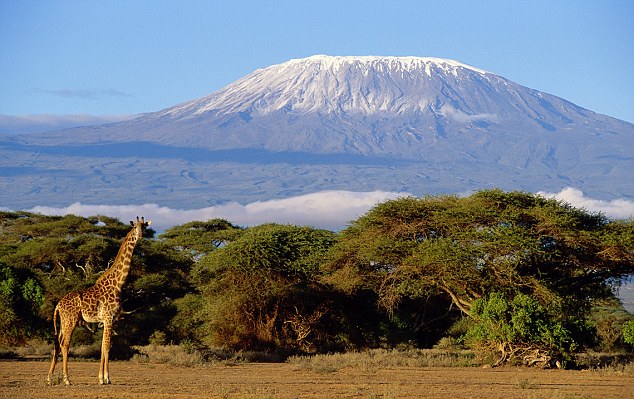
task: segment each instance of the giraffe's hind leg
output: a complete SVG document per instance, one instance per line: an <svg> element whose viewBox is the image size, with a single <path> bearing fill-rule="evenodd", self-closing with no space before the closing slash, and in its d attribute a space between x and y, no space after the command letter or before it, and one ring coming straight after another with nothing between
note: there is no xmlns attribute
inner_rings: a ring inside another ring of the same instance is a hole
<svg viewBox="0 0 634 399"><path fill-rule="evenodd" d="M60 346L58 337L56 336L54 339L54 347L53 351L51 364L49 370L47 380L47 385L52 385L52 378L58 358L60 351Z"/></svg>
<svg viewBox="0 0 634 399"><path fill-rule="evenodd" d="M75 312L69 312L66 314L67 318L66 320L62 319L62 328L60 334L60 344L62 356L63 364L63 380L66 385L71 385L70 381L68 377L68 354L70 346L72 335L77 324L80 316L79 311Z"/></svg>
<svg viewBox="0 0 634 399"><path fill-rule="evenodd" d="M62 330L62 332L60 335L60 342L63 364L62 363L63 372L63 380L66 385L70 385L71 383L68 377L68 355L72 334L74 329L74 325L68 332Z"/></svg>
<svg viewBox="0 0 634 399"><path fill-rule="evenodd" d="M66 385L70 385L70 381L68 377L68 354L71 341L72 335L80 317L80 312L79 307L75 298L79 296L75 294L71 294L61 300L57 307L60 319L60 328L58 336L56 337L53 357L49 373L48 380L50 384L59 353L61 352L62 356L62 361L63 381Z"/></svg>

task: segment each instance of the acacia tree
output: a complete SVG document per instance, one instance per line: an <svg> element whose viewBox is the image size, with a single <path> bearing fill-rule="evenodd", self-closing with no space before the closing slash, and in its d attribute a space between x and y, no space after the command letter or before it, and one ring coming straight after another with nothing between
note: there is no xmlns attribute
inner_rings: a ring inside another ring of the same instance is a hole
<svg viewBox="0 0 634 399"><path fill-rule="evenodd" d="M53 335L51 320L55 303L68 292L82 289L94 283L101 273L109 267L130 227L116 219L104 216L97 216L85 218L73 215L61 216L48 216L24 212L0 212L0 291L1 325L10 324L12 334L5 342L23 342L26 337L37 336L49 338ZM160 241L152 240L153 230L147 228L144 240L137 245L134 252L133 266L123 291L123 311L119 317L125 319L125 328L118 329L113 339L119 341L115 347L119 353L112 352L112 356L127 356L131 354L131 345L146 343L151 333L166 327L175 310L174 300L192 289L187 282L187 275L191 267L191 261L189 257ZM74 337L89 345L101 337L80 326Z"/></svg>
<svg viewBox="0 0 634 399"><path fill-rule="evenodd" d="M207 254L220 247L238 238L243 231L243 229L223 219L216 218L205 221L194 221L173 227L165 231L159 236L159 240L169 247L190 257L194 261L198 261Z"/></svg>
<svg viewBox="0 0 634 399"><path fill-rule="evenodd" d="M236 348L280 349L289 348L310 349L319 342L319 326L328 311L328 302L324 297L322 288L315 282L321 261L336 238L333 232L298 226L267 224L246 229L238 239L207 255L196 264L192 272L193 282L201 292L201 301L189 297L184 305L201 307L193 313L191 308L180 309L200 321L199 339L208 345Z"/></svg>
<svg viewBox="0 0 634 399"><path fill-rule="evenodd" d="M486 190L467 197L446 196L419 198L403 198L379 204L344 231L324 269L329 276L325 280L347 293L367 286L378 291L380 305L393 313L404 300L424 301L434 297L445 297L449 306L456 306L464 315L473 316L474 302L496 291L511 303L518 294L529 295L565 325L573 326L573 319L583 317L594 299L612 297L612 286L634 271L633 222L611 221L600 214L593 214L572 207L559 201L527 193Z"/></svg>

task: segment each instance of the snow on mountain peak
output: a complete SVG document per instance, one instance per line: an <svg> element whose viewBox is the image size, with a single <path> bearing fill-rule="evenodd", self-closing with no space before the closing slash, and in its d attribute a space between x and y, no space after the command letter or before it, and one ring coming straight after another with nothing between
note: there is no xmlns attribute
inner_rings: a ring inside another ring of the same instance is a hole
<svg viewBox="0 0 634 399"><path fill-rule="evenodd" d="M447 71L451 70L454 74L456 69L461 68L468 69L483 74L490 73L483 70L454 60L430 57L400 56L339 56L315 55L306 58L298 59L293 59L285 63L280 65L297 63L302 64L313 64L317 63L321 64L327 69L336 69L356 64L362 67L370 67L379 65L383 65L395 70L401 69L408 70L425 70L428 76L430 73L429 67L433 65L437 66Z"/></svg>
<svg viewBox="0 0 634 399"><path fill-rule="evenodd" d="M295 59L258 70L206 97L170 108L164 113L177 117L192 117L210 112L221 114L246 113L250 115L263 115L282 110L289 112L353 113L404 112L425 109L434 101L440 86L438 79L445 81L475 75L480 77L495 76L485 71L453 60L436 58L379 56L337 56L315 55L307 58Z"/></svg>

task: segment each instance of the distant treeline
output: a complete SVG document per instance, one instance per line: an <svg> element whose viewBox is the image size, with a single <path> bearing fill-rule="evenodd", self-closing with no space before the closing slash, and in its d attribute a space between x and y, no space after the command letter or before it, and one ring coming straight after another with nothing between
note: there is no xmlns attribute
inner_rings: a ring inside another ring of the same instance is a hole
<svg viewBox="0 0 634 399"><path fill-rule="evenodd" d="M458 348L469 347L491 357L491 362L574 362L575 353L589 349L631 351L634 340L634 320L615 296L615 288L634 271L634 221L614 220L529 193L485 190L466 197L449 196L409 197L380 203L339 233L303 226L268 224L243 228L221 219L192 222L173 227L157 237L150 228L135 250L131 272L123 292L123 311L115 325L112 354L122 359L131 356L135 345L174 343L199 348L219 347L289 353L328 352L406 346L423 348L441 344ZM0 212L0 345L22 345L32 338L53 339L52 317L55 304L68 292L90 286L110 264L130 226L110 217L47 216L24 212ZM100 333L81 325L74 334L74 344L92 344L100 339Z"/></svg>

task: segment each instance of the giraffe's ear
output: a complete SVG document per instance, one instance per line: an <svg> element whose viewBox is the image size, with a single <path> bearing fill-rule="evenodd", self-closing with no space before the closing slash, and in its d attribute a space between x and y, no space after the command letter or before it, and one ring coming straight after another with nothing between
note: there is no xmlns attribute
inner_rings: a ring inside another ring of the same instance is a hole
<svg viewBox="0 0 634 399"><path fill-rule="evenodd" d="M149 226L151 224L151 220L149 220L144 224L147 226Z"/></svg>
<svg viewBox="0 0 634 399"><path fill-rule="evenodd" d="M130 221L130 225L134 227L134 222L132 221Z"/></svg>

